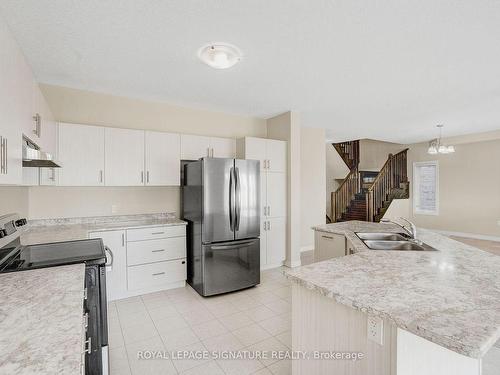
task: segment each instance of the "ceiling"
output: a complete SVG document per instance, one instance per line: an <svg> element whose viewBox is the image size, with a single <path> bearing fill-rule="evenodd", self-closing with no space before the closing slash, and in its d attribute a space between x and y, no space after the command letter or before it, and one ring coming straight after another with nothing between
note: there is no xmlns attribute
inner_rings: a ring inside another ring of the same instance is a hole
<svg viewBox="0 0 500 375"><path fill-rule="evenodd" d="M401 143L424 141L437 136L435 124L445 123L444 135L449 136L500 129L500 1L414 0L171 0L0 0L0 14L8 23L40 82L120 95L165 101L188 106L267 118L290 109L300 111L303 126L324 127L332 140L370 138ZM199 47L214 40L232 43L243 51L244 59L230 70L215 70L201 63L195 56Z"/></svg>

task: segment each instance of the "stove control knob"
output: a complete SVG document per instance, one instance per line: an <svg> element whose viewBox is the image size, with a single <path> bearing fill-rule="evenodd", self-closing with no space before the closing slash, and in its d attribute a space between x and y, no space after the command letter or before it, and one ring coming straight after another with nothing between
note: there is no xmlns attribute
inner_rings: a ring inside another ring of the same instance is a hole
<svg viewBox="0 0 500 375"><path fill-rule="evenodd" d="M5 230L3 229L1 230L0 231L0 238L2 238L6 236L7 234Z"/></svg>
<svg viewBox="0 0 500 375"><path fill-rule="evenodd" d="M27 220L25 219L20 219L16 221L15 222L15 226L18 227L23 226L27 224Z"/></svg>

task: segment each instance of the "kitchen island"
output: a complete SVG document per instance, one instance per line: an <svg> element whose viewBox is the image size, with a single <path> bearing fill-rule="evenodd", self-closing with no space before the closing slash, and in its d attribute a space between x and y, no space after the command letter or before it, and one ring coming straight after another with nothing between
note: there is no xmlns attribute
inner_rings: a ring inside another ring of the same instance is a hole
<svg viewBox="0 0 500 375"><path fill-rule="evenodd" d="M402 228L391 224L366 223L354 221L315 227L316 231L345 236L353 254L313 264L288 271L287 275L293 282L292 324L293 350L363 352L365 357L359 361L331 360L299 360L293 362L293 374L356 374L405 375L430 374L478 375L482 373L482 359L500 337L500 258L430 231L419 230L417 238L438 251L391 251L371 250L356 236L355 232L403 232ZM368 338L369 328L373 334L373 339Z"/></svg>

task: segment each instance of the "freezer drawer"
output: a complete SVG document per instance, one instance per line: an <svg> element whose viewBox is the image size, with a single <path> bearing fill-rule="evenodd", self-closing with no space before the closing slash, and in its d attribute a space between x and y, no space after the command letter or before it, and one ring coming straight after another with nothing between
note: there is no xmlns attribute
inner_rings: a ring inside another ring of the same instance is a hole
<svg viewBox="0 0 500 375"><path fill-rule="evenodd" d="M234 241L205 245L203 245L202 257L203 277L203 290L202 295L206 296L229 292L242 289L256 285L260 283L260 244L259 239Z"/></svg>

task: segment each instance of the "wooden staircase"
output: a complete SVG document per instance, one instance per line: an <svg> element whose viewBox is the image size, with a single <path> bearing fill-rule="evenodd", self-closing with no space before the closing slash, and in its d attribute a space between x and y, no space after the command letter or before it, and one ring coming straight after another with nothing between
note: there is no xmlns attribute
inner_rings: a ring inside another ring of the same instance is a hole
<svg viewBox="0 0 500 375"><path fill-rule="evenodd" d="M371 184L367 186L363 183L361 174L370 172L359 171L359 140L332 144L351 171L349 173L331 197L331 206L332 217L327 217L327 221L334 222L354 220L371 221L380 221L393 199L409 198L409 184L407 176L407 149L394 155L390 154L384 165Z"/></svg>

